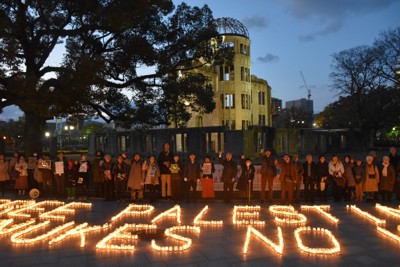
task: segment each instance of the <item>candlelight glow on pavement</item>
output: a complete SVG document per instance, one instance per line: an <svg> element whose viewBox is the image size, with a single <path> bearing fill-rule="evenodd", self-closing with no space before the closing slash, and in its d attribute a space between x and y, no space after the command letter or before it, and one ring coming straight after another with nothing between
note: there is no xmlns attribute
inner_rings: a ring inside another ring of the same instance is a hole
<svg viewBox="0 0 400 267"><path fill-rule="evenodd" d="M283 254L284 243L283 238L281 227L278 226L277 231L278 229L278 244L275 243L262 234L252 226L250 224L247 229L246 239L243 248L243 252L245 255L248 251L248 247L250 242L250 239L252 234L254 235L263 241L266 245L270 247L279 254Z"/></svg>

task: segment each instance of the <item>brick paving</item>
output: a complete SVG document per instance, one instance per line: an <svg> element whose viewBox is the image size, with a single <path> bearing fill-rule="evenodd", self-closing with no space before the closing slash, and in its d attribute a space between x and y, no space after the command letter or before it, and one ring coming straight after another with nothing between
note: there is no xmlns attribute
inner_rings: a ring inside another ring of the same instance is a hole
<svg viewBox="0 0 400 267"><path fill-rule="evenodd" d="M233 207L242 203L238 201L228 205L217 201L209 205L209 210L204 216L204 220L224 220L223 226L215 226L201 227L200 234L189 232L180 232L181 235L192 239L193 243L189 249L179 252L158 252L153 249L149 240L140 240L128 242L136 246L134 250L122 252L96 249L95 247L98 242L118 227L126 223L144 223L149 224L154 217L175 206L172 202L164 201L153 204L156 209L148 215L123 217L108 230L99 232L85 234L86 242L84 247L80 247L80 237L70 237L59 244L48 246L49 239L30 245L20 245L11 243L10 235L0 236L0 266L130 266L256 266L400 266L400 244L378 232L374 223L346 209L346 203L331 203L330 213L340 219L339 225L330 222L314 211L301 211L300 206L296 204L295 209L307 217L307 226L328 228L334 235L341 245L341 253L322 257L299 251L293 231L299 226L291 226L281 225L283 233L284 245L283 254L279 255L257 238L252 236L247 254L243 254L243 247L245 242L247 227L234 225L232 221ZM74 220L78 223L87 222L91 225L102 225L109 222L111 218L128 206L128 203L109 202L90 198L87 202L94 204L91 210L79 211L73 216L68 217L67 221ZM262 204L259 220L267 222L264 226L253 226L259 231L274 242L278 242L277 233L278 224L274 220L274 216L269 212L267 204ZM387 220L386 228L398 236L397 226L400 222L400 219L385 214L379 211L371 203L363 203L356 206L380 218ZM207 203L185 204L180 205L182 213L182 225L193 225L193 219L204 207ZM310 235L304 235L304 242L311 245L328 247L331 243L325 238L314 238ZM154 223L160 228L164 229L177 224L175 218L164 218ZM156 241L162 244L175 246L183 243L167 238ZM391 203L391 207L398 208L398 203ZM62 224L59 222L52 222L52 226ZM118 244L121 240L117 240L112 244Z"/></svg>

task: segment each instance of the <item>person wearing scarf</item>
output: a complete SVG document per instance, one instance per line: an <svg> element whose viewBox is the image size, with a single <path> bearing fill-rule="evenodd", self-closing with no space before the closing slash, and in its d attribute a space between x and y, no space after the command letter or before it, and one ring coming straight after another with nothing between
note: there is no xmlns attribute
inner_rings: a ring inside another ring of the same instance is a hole
<svg viewBox="0 0 400 267"><path fill-rule="evenodd" d="M396 174L395 169L392 164L389 163L390 159L388 156L384 156L382 162L379 166L379 172L381 177L379 187L382 199L382 202L390 202L391 200L394 185L396 177Z"/></svg>

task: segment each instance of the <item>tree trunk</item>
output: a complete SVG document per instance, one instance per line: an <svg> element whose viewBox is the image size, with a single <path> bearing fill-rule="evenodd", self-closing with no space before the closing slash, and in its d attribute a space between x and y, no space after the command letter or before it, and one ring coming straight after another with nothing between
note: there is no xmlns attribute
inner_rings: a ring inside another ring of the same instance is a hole
<svg viewBox="0 0 400 267"><path fill-rule="evenodd" d="M45 124L46 120L34 112L25 112L24 141L25 154L27 158L35 152L39 153L37 154L42 154L42 141L41 141L43 134Z"/></svg>

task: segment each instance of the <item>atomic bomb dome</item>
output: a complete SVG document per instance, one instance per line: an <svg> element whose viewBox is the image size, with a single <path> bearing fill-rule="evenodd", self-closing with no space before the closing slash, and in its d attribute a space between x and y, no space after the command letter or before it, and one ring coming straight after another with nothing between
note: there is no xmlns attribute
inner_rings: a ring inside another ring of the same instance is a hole
<svg viewBox="0 0 400 267"><path fill-rule="evenodd" d="M225 35L237 35L249 38L249 34L247 29L245 25L236 19L232 18L222 17L224 18L219 18L215 20L217 25L218 31L220 34Z"/></svg>

